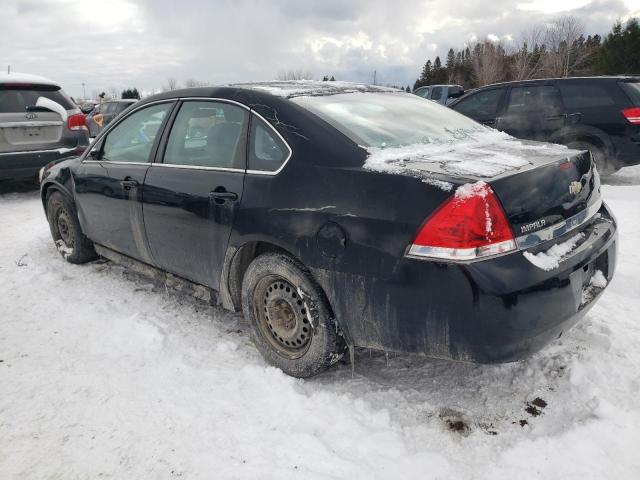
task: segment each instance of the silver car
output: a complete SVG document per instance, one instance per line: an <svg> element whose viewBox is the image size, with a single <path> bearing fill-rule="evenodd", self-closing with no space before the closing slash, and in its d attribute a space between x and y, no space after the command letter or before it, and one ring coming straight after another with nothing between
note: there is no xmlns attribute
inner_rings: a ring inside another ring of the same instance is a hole
<svg viewBox="0 0 640 480"><path fill-rule="evenodd" d="M13 73L0 75L0 180L15 179L36 178L39 169L48 163L81 154L89 144L89 137L85 117L77 106L61 89L57 83L39 76Z"/></svg>

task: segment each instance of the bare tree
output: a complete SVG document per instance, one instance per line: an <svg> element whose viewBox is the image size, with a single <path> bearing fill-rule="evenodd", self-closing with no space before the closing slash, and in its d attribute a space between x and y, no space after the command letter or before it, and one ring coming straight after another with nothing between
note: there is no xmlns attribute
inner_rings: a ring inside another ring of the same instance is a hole
<svg viewBox="0 0 640 480"><path fill-rule="evenodd" d="M290 70L282 70L278 72L277 76L277 80L285 81L290 80L305 80L312 79L312 74L308 71L300 69Z"/></svg>
<svg viewBox="0 0 640 480"><path fill-rule="evenodd" d="M173 77L169 77L168 79L167 77L167 83L163 88L163 90L168 91L177 90L178 86L177 80Z"/></svg>
<svg viewBox="0 0 640 480"><path fill-rule="evenodd" d="M117 99L119 95L118 89L116 87L112 86L110 86L108 90L109 97L112 99Z"/></svg>
<svg viewBox="0 0 640 480"><path fill-rule="evenodd" d="M189 78L184 81L184 86L187 88L197 87L208 86L209 84L208 82L204 81L200 81L193 78Z"/></svg>
<svg viewBox="0 0 640 480"><path fill-rule="evenodd" d="M568 15L559 17L550 23L547 27L545 34L545 43L547 50L544 56L544 67L547 74L554 77L566 77L577 70L586 63L591 53L589 49L583 48L584 40L584 26L574 17Z"/></svg>
<svg viewBox="0 0 640 480"><path fill-rule="evenodd" d="M500 81L505 78L505 51L501 44L486 40L483 42L477 42L470 47L471 55L471 66L478 85L482 86Z"/></svg>
<svg viewBox="0 0 640 480"><path fill-rule="evenodd" d="M539 26L535 26L521 33L516 47L512 49L511 55L512 59L513 80L524 80L534 78L539 74L543 66L543 48L541 45L544 38L544 29Z"/></svg>

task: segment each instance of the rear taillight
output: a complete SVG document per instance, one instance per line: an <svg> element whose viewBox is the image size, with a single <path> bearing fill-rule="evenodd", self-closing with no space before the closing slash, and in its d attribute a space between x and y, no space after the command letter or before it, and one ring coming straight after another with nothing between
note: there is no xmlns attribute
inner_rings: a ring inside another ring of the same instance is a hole
<svg viewBox="0 0 640 480"><path fill-rule="evenodd" d="M633 108L629 108L622 110L622 114L631 124L636 125L640 125L640 107L631 107Z"/></svg>
<svg viewBox="0 0 640 480"><path fill-rule="evenodd" d="M514 250L516 249L515 239L505 214L491 187L482 181L459 187L455 195L446 201L425 221L408 251L409 256L463 261L473 260Z"/></svg>
<svg viewBox="0 0 640 480"><path fill-rule="evenodd" d="M77 113L68 117L67 122L67 127L71 130L88 130L86 123L86 119L85 115L81 113Z"/></svg>

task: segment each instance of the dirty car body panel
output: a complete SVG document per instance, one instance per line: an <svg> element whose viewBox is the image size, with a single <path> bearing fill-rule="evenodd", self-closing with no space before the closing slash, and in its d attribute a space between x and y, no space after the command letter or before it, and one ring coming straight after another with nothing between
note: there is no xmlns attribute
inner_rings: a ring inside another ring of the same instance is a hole
<svg viewBox="0 0 640 480"><path fill-rule="evenodd" d="M520 144L527 165L486 176L449 171L446 162L422 161L418 174L385 172L363 168L370 152L311 106L315 97L351 95L384 95L419 103L419 108L460 114L414 96L367 87L360 90L342 86L299 89L296 83L288 94L283 83L190 89L167 92L142 101L102 132L92 148L98 150L111 130L135 112L155 104L170 104L139 173L106 171L117 166L88 151L81 157L58 164L47 171L41 187L43 199L55 188L74 198L81 224L91 240L145 263L213 289L224 307L239 310L239 288L248 258L266 249L286 252L307 267L324 292L348 345L468 361L491 362L516 360L533 353L574 325L593 305L604 289L591 290L592 277L598 269L609 282L614 273L616 257L616 222L600 195L599 177L587 152L541 153L546 146ZM515 250L473 260L450 260L409 255L409 249L427 219L465 186L479 182L489 185L502 206L514 236ZM243 162L227 168L202 169L166 165L172 125L182 105L196 100L239 106L246 114L247 124L237 135ZM257 124L264 124L286 154L273 169L254 159ZM525 252L535 255L579 234L580 242L551 270L541 269L525 257ZM90 225L117 216L109 228L97 229ZM127 177L135 181L135 189L121 190Z"/></svg>

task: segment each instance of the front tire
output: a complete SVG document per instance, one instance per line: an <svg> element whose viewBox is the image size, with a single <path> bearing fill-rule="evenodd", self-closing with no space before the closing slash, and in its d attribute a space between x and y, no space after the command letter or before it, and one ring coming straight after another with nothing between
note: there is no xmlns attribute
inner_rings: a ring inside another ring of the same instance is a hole
<svg viewBox="0 0 640 480"><path fill-rule="evenodd" d="M345 352L345 345L325 296L306 268L288 255L280 253L266 253L253 260L244 275L242 287L242 301L243 313L250 326L252 340L266 361L294 377L305 378L321 373L339 360Z"/></svg>
<svg viewBox="0 0 640 480"><path fill-rule="evenodd" d="M58 251L65 260L74 264L81 264L93 260L97 257L93 244L82 232L77 216L75 207L69 197L55 190L47 199L47 216L52 236L55 244Z"/></svg>

